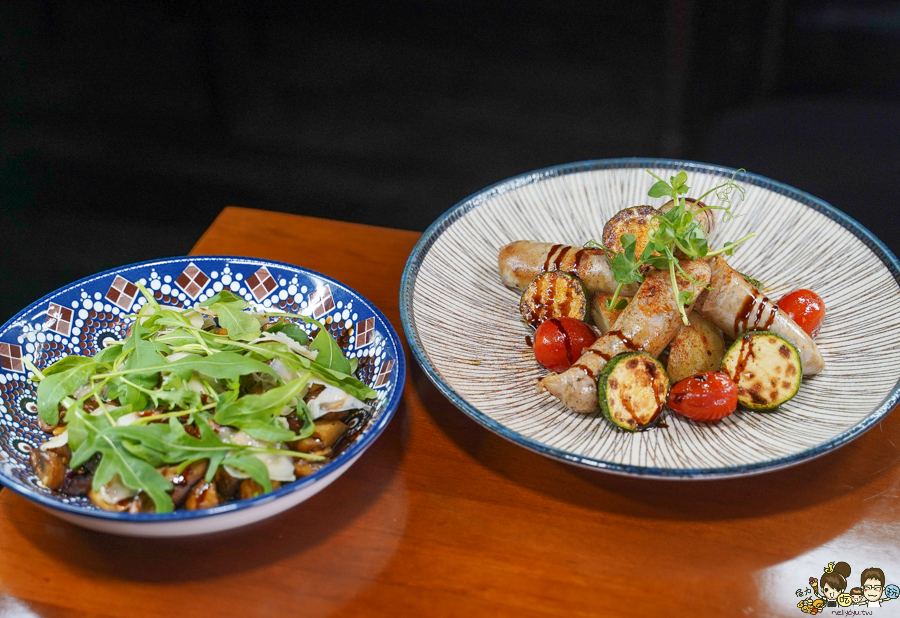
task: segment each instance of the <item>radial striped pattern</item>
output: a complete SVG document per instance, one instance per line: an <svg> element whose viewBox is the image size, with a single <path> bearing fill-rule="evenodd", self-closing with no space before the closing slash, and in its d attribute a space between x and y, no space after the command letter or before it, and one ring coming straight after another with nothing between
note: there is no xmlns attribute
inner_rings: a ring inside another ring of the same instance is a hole
<svg viewBox="0 0 900 618"><path fill-rule="evenodd" d="M813 289L823 297L829 312L817 340L825 361L825 371L805 380L798 395L776 413L739 412L716 424L699 424L665 412L665 427L632 434L615 429L599 415L581 415L568 411L551 396L537 392L536 383L546 372L537 365L524 338L530 333L517 311L519 293L501 285L496 259L500 247L518 238L579 246L592 237L599 240L604 222L620 209L641 204L660 205L664 202L645 195L653 180L644 170L649 167L663 177L682 166L689 173L690 195L699 195L731 175L731 170L697 163L630 159L574 164L521 176L484 190L450 210L426 232L407 264L401 291L401 309L408 340L430 378L458 407L485 426L522 445L554 457L624 473L670 477L711 477L752 473L796 463L835 448L869 428L897 403L900 374L900 276L895 256L859 225L820 200L758 176L741 174L747 197L735 207L741 217L720 225L711 243L714 247L752 231L758 236L741 247L729 263L764 282L768 294L776 299L798 286Z"/></svg>

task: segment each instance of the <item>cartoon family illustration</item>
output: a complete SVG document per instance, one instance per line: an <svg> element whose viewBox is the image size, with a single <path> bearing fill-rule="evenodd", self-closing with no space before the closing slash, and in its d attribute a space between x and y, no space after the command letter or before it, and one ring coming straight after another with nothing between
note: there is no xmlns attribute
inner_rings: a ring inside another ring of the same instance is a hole
<svg viewBox="0 0 900 618"><path fill-rule="evenodd" d="M845 608L853 606L870 608L880 607L883 603L900 598L900 588L894 584L887 585L883 570L876 567L870 567L863 570L860 575L860 585L847 590L852 567L846 562L831 562L825 567L821 578L809 577L810 588L798 589L795 594L800 597L812 591L817 598L810 596L798 603L798 607L805 613L816 614L829 607L838 607Z"/></svg>

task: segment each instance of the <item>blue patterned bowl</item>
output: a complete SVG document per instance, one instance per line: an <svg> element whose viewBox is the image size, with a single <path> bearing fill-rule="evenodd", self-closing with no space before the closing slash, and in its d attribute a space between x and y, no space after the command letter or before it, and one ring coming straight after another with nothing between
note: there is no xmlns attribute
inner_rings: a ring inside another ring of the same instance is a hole
<svg viewBox="0 0 900 618"><path fill-rule="evenodd" d="M569 164L526 173L486 188L454 206L428 228L410 256L401 281L400 313L410 348L430 379L456 406L486 428L522 446L555 459L621 474L676 479L732 477L778 469L819 456L847 443L878 423L900 400L900 265L888 248L860 224L832 206L804 192L766 178L742 172L736 178L746 189L746 200L735 204L738 218L718 226L710 246L719 247L752 231L758 235L728 259L734 267L764 282L767 295L776 300L795 288L811 288L823 298L829 312L816 341L826 363L822 373L804 380L798 394L775 413L758 413L742 410L716 423L703 424L666 412L664 427L632 434L617 430L600 415L573 413L549 395L537 392L536 381L546 373L536 362L525 337L529 335L517 308L520 293L503 286L498 271L498 249L512 241L525 239L578 246L601 237L604 224L619 209L644 204L661 206L664 200L646 195L653 182L647 169L665 178L685 169L692 195L701 195L735 173L734 169L701 163L658 159L612 159Z"/></svg>
<svg viewBox="0 0 900 618"><path fill-rule="evenodd" d="M0 483L64 519L92 529L134 536L182 536L211 532L237 527L269 517L305 500L326 487L351 466L384 430L399 404L405 377L404 355L398 336L384 315L359 293L324 275L288 264L241 257L205 256L157 260L118 268L78 281L48 295L22 310L0 329ZM25 359L42 368L68 354L96 354L107 338L122 339L132 319L123 316L138 310L145 300L136 287L139 281L164 305L187 306L206 299L226 288L260 307L309 315L325 323L347 356L359 359L358 377L378 392L373 412L358 412L347 421L351 428L333 462L313 474L254 499L242 500L201 511L178 511L166 514L132 514L101 511L86 498L69 497L46 489L37 483L28 462L29 453L48 438L38 427L35 385L30 381Z"/></svg>

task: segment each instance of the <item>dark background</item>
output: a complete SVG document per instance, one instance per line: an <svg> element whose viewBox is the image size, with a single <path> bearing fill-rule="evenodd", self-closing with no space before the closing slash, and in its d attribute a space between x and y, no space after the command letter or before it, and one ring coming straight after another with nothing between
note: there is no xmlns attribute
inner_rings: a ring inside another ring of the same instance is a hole
<svg viewBox="0 0 900 618"><path fill-rule="evenodd" d="M777 179L825 199L864 223L897 252L900 236L891 205L900 173L900 3L721 0L523 2L422 0L390 3L158 2L7 2L0 7L2 102L0 190L0 321L52 289L97 271L130 262L186 253L225 205L241 205L421 231L453 204L490 183L540 167L587 159L635 156L667 156L731 165Z"/></svg>

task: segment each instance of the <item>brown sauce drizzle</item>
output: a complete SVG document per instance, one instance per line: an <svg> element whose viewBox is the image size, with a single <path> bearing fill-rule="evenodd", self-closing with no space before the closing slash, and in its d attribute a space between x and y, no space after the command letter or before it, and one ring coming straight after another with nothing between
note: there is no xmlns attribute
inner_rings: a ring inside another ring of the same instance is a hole
<svg viewBox="0 0 900 618"><path fill-rule="evenodd" d="M533 342L534 344L533 338L529 335L530 336L525 336L525 344L529 347L533 347Z"/></svg>
<svg viewBox="0 0 900 618"><path fill-rule="evenodd" d="M734 319L734 331L735 335L739 335L744 332L749 321L749 318L755 299L752 294L748 294L744 300Z"/></svg>
<svg viewBox="0 0 900 618"><path fill-rule="evenodd" d="M736 336L748 330L758 329L764 330L771 326L775 319L777 312L777 305L764 295L754 290L746 296L740 308L735 317L734 324L734 332ZM762 317L766 312L767 308L769 311L765 322L761 323ZM750 318L753 313L752 329ZM755 313L753 310L754 305L756 305Z"/></svg>
<svg viewBox="0 0 900 618"><path fill-rule="evenodd" d="M583 363L579 362L572 365L572 368L579 369L588 375L591 379L595 379L597 377L597 373L592 369ZM605 353L591 349L585 349L582 356L589 354L601 358L604 362L608 362L610 360L611 356Z"/></svg>
<svg viewBox="0 0 900 618"><path fill-rule="evenodd" d="M619 330L611 330L607 331L606 335L615 337L622 343L626 350L631 351L639 351L640 347L634 344L632 340L626 336Z"/></svg>
<svg viewBox="0 0 900 618"><path fill-rule="evenodd" d="M639 419L636 415L629 398L623 398L621 401L632 420L633 426L637 428L643 427Z"/></svg>
<svg viewBox="0 0 900 618"><path fill-rule="evenodd" d="M733 379L739 379L739 377L744 371L748 362L754 358L753 339L751 336L746 336L741 339L741 346L739 352L738 359L735 366Z"/></svg>
<svg viewBox="0 0 900 618"><path fill-rule="evenodd" d="M769 316L766 321L762 326L762 330L766 330L774 323L776 315L778 312L778 306L773 303Z"/></svg>
<svg viewBox="0 0 900 618"><path fill-rule="evenodd" d="M543 269L543 271L559 270L559 266L561 250L564 246L560 244L554 244L548 252Z"/></svg>
<svg viewBox="0 0 900 618"><path fill-rule="evenodd" d="M553 313L563 316L569 316L572 309L573 302L581 303L577 289L567 284L564 290L565 294L563 299L556 303L552 300L557 296L558 280L552 287L544 288L540 285L535 285L532 295L528 303L523 302L520 307L524 307L523 314L525 321L535 329ZM548 304L544 304L544 290L548 290L551 297Z"/></svg>
<svg viewBox="0 0 900 618"><path fill-rule="evenodd" d="M556 318L552 318L547 321L555 327L563 341L566 352L566 361L570 366L572 363L572 355L573 351L571 338L569 337L568 333L564 328L560 320Z"/></svg>

